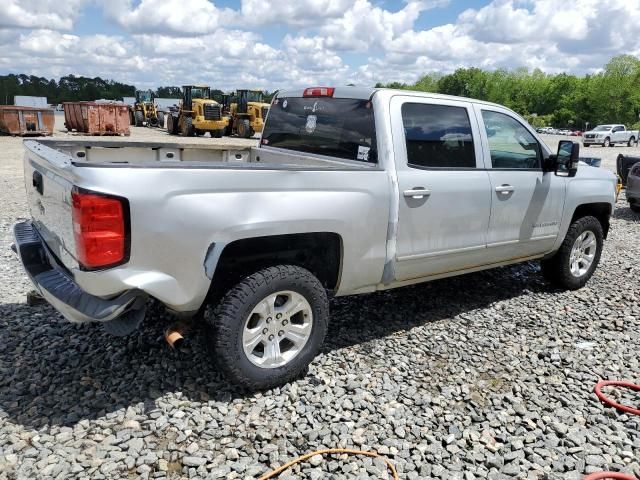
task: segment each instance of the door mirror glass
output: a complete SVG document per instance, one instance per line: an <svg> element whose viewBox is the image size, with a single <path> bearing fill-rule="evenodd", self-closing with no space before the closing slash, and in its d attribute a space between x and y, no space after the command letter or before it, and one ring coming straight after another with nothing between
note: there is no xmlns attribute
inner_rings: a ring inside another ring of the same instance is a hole
<svg viewBox="0 0 640 480"><path fill-rule="evenodd" d="M555 174L559 176L573 177L576 175L579 161L579 144L569 141L563 141L565 140L559 142L556 158L556 163Z"/></svg>

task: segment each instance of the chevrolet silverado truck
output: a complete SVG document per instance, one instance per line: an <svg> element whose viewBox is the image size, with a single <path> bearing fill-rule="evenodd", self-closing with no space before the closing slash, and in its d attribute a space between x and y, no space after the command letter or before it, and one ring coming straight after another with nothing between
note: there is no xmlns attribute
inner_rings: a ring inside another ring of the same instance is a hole
<svg viewBox="0 0 640 480"><path fill-rule="evenodd" d="M230 380L255 390L282 384L299 376L319 351L329 323L329 297L362 294L532 260L541 260L543 276L564 289L577 289L586 284L598 264L616 199L616 175L578 161L579 145L563 140L554 154L519 115L502 106L469 99L408 91L346 87L322 87L278 92L272 103L258 147L248 148L160 143L99 142L83 139L25 140L24 174L31 218L14 226L15 249L37 290L71 322L100 322L113 334L130 334L141 323L151 297L173 312L205 322L206 340L218 365Z"/></svg>
<svg viewBox="0 0 640 480"><path fill-rule="evenodd" d="M640 137L638 130L627 130L625 126L620 124L608 124L606 125L598 125L593 129L583 133L583 146L588 147L592 145L600 145L604 147L613 147L617 144L621 144L629 146L637 145Z"/></svg>

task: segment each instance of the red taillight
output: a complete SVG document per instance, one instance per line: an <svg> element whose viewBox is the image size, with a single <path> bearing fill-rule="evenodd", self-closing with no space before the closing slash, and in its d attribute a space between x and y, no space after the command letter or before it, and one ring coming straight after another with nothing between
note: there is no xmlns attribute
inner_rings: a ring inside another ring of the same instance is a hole
<svg viewBox="0 0 640 480"><path fill-rule="evenodd" d="M334 92L334 87L312 87L304 90L303 97L332 97Z"/></svg>
<svg viewBox="0 0 640 480"><path fill-rule="evenodd" d="M73 190L72 195L73 214L72 212L77 259L82 266L88 268L95 268L111 266L125 261L127 254L127 230L125 214L126 200L122 199L78 190Z"/></svg>

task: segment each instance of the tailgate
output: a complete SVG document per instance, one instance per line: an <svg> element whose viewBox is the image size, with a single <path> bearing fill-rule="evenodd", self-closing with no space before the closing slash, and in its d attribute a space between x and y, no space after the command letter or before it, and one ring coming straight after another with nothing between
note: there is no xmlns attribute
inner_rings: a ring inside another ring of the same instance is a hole
<svg viewBox="0 0 640 480"><path fill-rule="evenodd" d="M70 157L58 151L43 145L36 141L25 141L24 175L28 204L33 222L44 241L55 256L68 268L78 266L75 257L75 247L72 218L71 195L73 184L73 167Z"/></svg>

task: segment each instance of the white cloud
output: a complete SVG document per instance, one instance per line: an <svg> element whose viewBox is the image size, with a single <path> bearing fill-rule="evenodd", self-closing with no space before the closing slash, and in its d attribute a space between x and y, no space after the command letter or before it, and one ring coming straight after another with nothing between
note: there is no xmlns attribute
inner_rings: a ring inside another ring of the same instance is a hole
<svg viewBox="0 0 640 480"><path fill-rule="evenodd" d="M5 0L9 5L0 12L0 73L11 72L55 76L71 73L112 78L146 87L204 81L216 88L228 89L243 86L273 89L316 84L371 84L396 80L411 83L427 72L450 72L459 67L504 68L540 68L549 72L570 71L580 73L597 71L613 56L623 53L640 55L640 0L628 0L612 3L595 0L493 0L483 7L466 10L454 22L422 30L417 27L420 18L429 15L431 9L447 5L451 0L406 0L398 7L374 0L301 0L297 1L243 0L237 10L222 8L208 0L105 0L102 8L111 23L123 29L119 35L77 35L71 28L81 12L82 0L55 3L49 0ZM275 36L263 34L269 28L282 33L282 40L270 40Z"/></svg>
<svg viewBox="0 0 640 480"><path fill-rule="evenodd" d="M328 19L341 17L351 4L353 0L295 0L291 1L275 0L242 0L240 12L242 22L246 22L250 25L281 24L299 26L303 26L323 23Z"/></svg>
<svg viewBox="0 0 640 480"><path fill-rule="evenodd" d="M72 27L81 7L86 2L83 0L2 0L2 6L0 9L0 28L43 28L59 30L70 30Z"/></svg>
<svg viewBox="0 0 640 480"><path fill-rule="evenodd" d="M206 0L142 0L134 6L133 0L111 0L104 2L103 8L107 17L126 29L134 33L156 33L165 35L186 36L194 36L212 33L235 14L231 9L218 9L213 2Z"/></svg>

